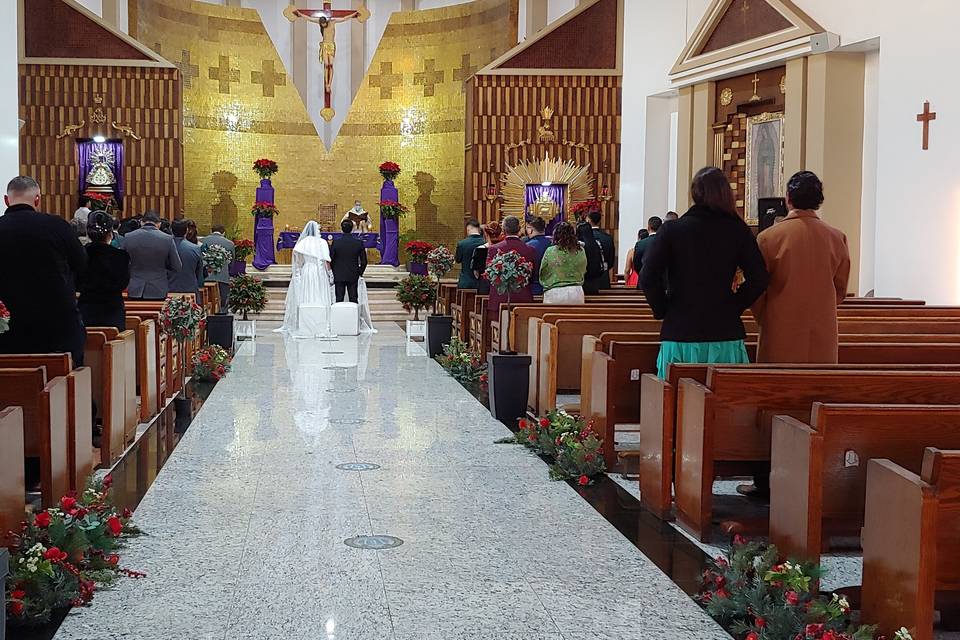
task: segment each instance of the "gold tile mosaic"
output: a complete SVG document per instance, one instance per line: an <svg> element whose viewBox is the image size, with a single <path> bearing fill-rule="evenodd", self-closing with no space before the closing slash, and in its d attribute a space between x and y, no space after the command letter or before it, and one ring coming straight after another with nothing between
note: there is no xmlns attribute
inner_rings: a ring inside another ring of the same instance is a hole
<svg viewBox="0 0 960 640"><path fill-rule="evenodd" d="M376 167L385 160L397 161L404 170L397 182L403 202L412 210L402 229L415 228L419 237L448 243L460 238L464 204L465 79L515 43L518 0L481 0L439 9L393 13L366 76L331 150L327 152L256 10L214 5L191 0L131 0L132 29L141 42L148 43L177 65L184 77L184 142L185 212L203 227L213 223L240 224L247 234L253 233L249 213L258 179L250 167L255 159L266 156L279 162L280 171L274 178L279 227L301 228L306 221L317 216L321 206L335 204L342 213L359 197L367 209L375 212L381 180Z"/></svg>

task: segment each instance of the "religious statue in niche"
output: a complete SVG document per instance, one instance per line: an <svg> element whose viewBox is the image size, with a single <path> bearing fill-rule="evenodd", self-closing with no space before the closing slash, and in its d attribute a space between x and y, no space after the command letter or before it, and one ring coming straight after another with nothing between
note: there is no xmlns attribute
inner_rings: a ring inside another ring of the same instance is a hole
<svg viewBox="0 0 960 640"><path fill-rule="evenodd" d="M83 141L77 143L79 171L79 192L112 195L117 206L122 208L123 188L123 143L119 140L108 140L103 142Z"/></svg>
<svg viewBox="0 0 960 640"><path fill-rule="evenodd" d="M783 194L783 131L784 113L765 113L748 118L747 133L747 172L745 210L747 222L755 222L759 219L758 198L779 197Z"/></svg>
<svg viewBox="0 0 960 640"><path fill-rule="evenodd" d="M534 202L531 203L528 208L528 219L536 217L540 217L547 221L551 220L559 215L558 204L554 200L550 191L543 190Z"/></svg>
<svg viewBox="0 0 960 640"><path fill-rule="evenodd" d="M336 24L355 19L363 24L371 15L368 9L362 5L357 9L349 10L332 10L332 2L324 1L322 9L298 9L291 5L284 9L283 15L293 22L299 18L318 25L321 36L319 51L319 59L324 68L324 106L320 114L325 121L330 122L335 114L332 104L334 65L336 54L335 31Z"/></svg>
<svg viewBox="0 0 960 640"><path fill-rule="evenodd" d="M116 161L115 155L112 149L105 144L96 144L90 154L91 166L90 172L87 175L87 190L97 192L112 192L116 183L116 177L112 168Z"/></svg>

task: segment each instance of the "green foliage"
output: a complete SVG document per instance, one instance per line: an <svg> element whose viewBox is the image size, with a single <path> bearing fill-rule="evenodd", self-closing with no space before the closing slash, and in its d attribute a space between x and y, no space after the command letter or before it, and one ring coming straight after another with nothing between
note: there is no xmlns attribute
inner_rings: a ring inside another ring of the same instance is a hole
<svg viewBox="0 0 960 640"><path fill-rule="evenodd" d="M529 284L533 271L533 264L524 258L516 251L509 251L496 255L488 264L485 271L485 275L492 288L502 295L516 292Z"/></svg>
<svg viewBox="0 0 960 640"><path fill-rule="evenodd" d="M160 319L163 333L181 342L195 339L205 325L206 315L203 309L190 298L182 297L173 297L166 300L161 310Z"/></svg>
<svg viewBox="0 0 960 640"><path fill-rule="evenodd" d="M555 463L550 467L550 478L557 480L577 479L581 485L589 484L590 479L602 473L605 469L605 462L602 453L602 440L589 424L580 416L573 415L561 410L548 412L547 416L536 421L520 420L516 441L539 453L554 459Z"/></svg>
<svg viewBox="0 0 960 640"><path fill-rule="evenodd" d="M410 275L398 284L396 290L396 298L407 312L415 311L415 318L419 319L419 310L432 306L436 298L436 292L428 276Z"/></svg>
<svg viewBox="0 0 960 640"><path fill-rule="evenodd" d="M231 279L231 286L228 301L232 313L241 313L245 321L248 313L257 313L265 309L267 298L266 289L261 280L248 275L242 274Z"/></svg>
<svg viewBox="0 0 960 640"><path fill-rule="evenodd" d="M443 354L435 358L438 362L454 379L464 384L474 383L480 381L486 370L486 366L477 355L470 351L467 344L458 336L454 335L449 344L445 346Z"/></svg>
<svg viewBox="0 0 960 640"><path fill-rule="evenodd" d="M813 563L780 562L777 547L746 540L737 535L728 555L715 559L711 568L705 571L702 577L703 588L698 598L711 616L737 639L749 640L872 640L875 628L851 625L849 603L836 594L825 596L811 591L811 586L822 578L824 571Z"/></svg>
<svg viewBox="0 0 960 640"><path fill-rule="evenodd" d="M194 352L191 361L193 376L196 380L207 381L218 381L223 378L230 369L230 354L219 345L209 345Z"/></svg>
<svg viewBox="0 0 960 640"><path fill-rule="evenodd" d="M204 265L208 273L215 274L220 272L223 268L233 257L227 249L219 245L204 245L202 256Z"/></svg>

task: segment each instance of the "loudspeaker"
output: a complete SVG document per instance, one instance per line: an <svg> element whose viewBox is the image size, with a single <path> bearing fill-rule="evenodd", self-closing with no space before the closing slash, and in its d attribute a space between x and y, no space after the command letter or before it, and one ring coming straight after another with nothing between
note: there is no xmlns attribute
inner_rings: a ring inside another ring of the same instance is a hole
<svg viewBox="0 0 960 640"><path fill-rule="evenodd" d="M840 35L828 32L824 32L812 35L810 36L811 53L816 54L827 53L840 47Z"/></svg>
<svg viewBox="0 0 960 640"><path fill-rule="evenodd" d="M759 230L762 231L774 225L775 217L782 216L787 216L787 210L785 198L760 198L758 201L759 223Z"/></svg>

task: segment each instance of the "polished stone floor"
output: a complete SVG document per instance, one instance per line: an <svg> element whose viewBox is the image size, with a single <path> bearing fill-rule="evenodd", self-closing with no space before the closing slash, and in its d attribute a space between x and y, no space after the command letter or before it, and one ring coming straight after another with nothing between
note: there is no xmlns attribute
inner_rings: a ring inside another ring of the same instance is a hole
<svg viewBox="0 0 960 640"><path fill-rule="evenodd" d="M148 572L144 580L125 580L97 596L93 607L70 613L57 637L65 639L135 639L472 640L600 640L729 638L702 610L567 484L548 481L545 463L519 447L493 444L509 432L393 324L375 336L334 341L288 341L267 332L243 346L228 377L216 387L136 512L135 520L148 534L132 541L123 556L125 566ZM346 545L345 540L366 535L398 537L404 543L396 548L364 549ZM380 466L366 471L337 469L338 465L361 462Z"/></svg>

